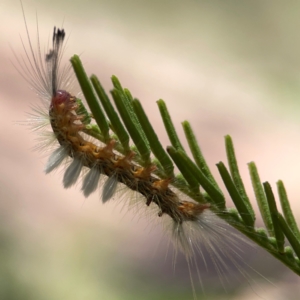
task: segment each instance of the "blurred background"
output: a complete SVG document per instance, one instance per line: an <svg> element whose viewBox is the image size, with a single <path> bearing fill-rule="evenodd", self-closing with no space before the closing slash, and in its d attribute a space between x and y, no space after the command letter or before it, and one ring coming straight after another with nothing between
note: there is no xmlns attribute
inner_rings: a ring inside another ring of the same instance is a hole
<svg viewBox="0 0 300 300"><path fill-rule="evenodd" d="M166 101L179 133L183 136L180 121L189 120L195 130L199 142L213 173L220 179L215 164L221 160L225 162L224 136L230 133L234 142L241 173L251 200L255 202L247 169L247 162L256 161L262 181L269 181L276 192L276 181L280 179L284 181L296 218L300 222L299 186L300 112L300 17L300 1L228 1L172 0L158 1L132 0L88 1L24 0L23 4L30 33L36 43L36 26L38 18L42 49L51 41L53 26L64 26L69 38L64 58L66 63L72 54L80 54L88 75L95 72L108 92L112 87L110 76L117 75L124 87L129 88L134 96L140 99L164 146L169 145L156 104L159 97ZM111 202L103 206L96 193L86 200L79 191L80 187L63 190L61 170L46 176L43 171L47 156L32 151L36 136L18 122L26 120L31 105L38 101L34 93L12 65L16 61L12 49L18 54L23 54L20 36L26 41L26 34L20 1L0 0L0 7L0 90L1 124L0 141L0 299L35 299L39 300L80 299L193 299L188 269L184 256L178 255L175 271L172 264L172 247L154 218L150 220L127 210L125 206ZM205 293L196 276L194 283L198 299L297 299L300 292L299 277L262 250L254 247L244 247L243 260L263 276L242 265L240 270L250 276L229 273L223 277L226 292L211 264L207 271L199 260L199 267L204 286Z"/></svg>

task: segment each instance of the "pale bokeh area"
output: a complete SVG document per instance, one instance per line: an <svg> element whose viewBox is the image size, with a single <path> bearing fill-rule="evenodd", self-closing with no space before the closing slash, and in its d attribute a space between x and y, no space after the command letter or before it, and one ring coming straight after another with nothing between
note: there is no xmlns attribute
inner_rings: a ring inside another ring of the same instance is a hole
<svg viewBox="0 0 300 300"><path fill-rule="evenodd" d="M38 17L43 51L51 39L53 25L64 26L68 37L68 43L64 59L67 64L72 54L80 54L88 73L97 75L108 92L112 87L110 76L117 75L124 87L129 88L134 96L140 99L164 146L169 145L155 101L161 98L166 101L179 134L183 137L180 121L189 120L194 128L201 147L213 172L220 181L215 163L226 160L223 137L229 133L233 138L242 176L251 200L255 203L247 168L247 162L256 161L262 181L269 181L276 192L276 181L280 179L284 181L296 218L300 224L300 154L300 11L300 2L294 1L288 5L281 1L163 1L49 1L23 0L27 22L32 36L36 37L36 13ZM180 255L174 272L172 264L172 247L168 249L169 239L156 224L156 218L148 219L126 209L126 193L118 203L102 204L97 193L86 199L80 192L80 186L63 190L61 170L46 176L43 171L48 154L32 152L36 136L20 123L26 120L31 105L39 101L12 65L15 60L12 49L18 54L23 53L20 35L26 40L21 4L16 0L0 0L0 66L1 150L0 189L0 299L66 300L101 299L107 300L128 299L192 299L192 290L185 258ZM300 281L298 276L260 249L245 247L244 260L272 283L246 268L251 280L240 276L227 276L226 293L210 264L208 274L202 272L205 267L201 262L199 266L205 285L205 297L201 292L201 285L195 279L195 288L200 299L299 299Z"/></svg>

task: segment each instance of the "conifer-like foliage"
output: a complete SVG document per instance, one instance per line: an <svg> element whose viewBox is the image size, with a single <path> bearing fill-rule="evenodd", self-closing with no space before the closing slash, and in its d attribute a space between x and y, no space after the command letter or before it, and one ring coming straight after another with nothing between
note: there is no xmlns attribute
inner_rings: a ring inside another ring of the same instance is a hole
<svg viewBox="0 0 300 300"><path fill-rule="evenodd" d="M277 192L279 197L281 209L278 208L273 191L269 182L261 183L255 162L250 162L248 166L254 192L265 228L256 228L255 224L256 216L240 175L232 140L229 135L225 136L225 145L227 156L227 167L224 162L217 163L218 170L228 192L236 208L228 208L222 191L212 174L204 158L189 122L185 120L182 125L192 156L188 156L177 134L165 102L161 98L157 103L171 145L165 149L161 144L139 100L132 97L130 91L122 87L117 77L112 76L113 89L110 93L115 105L113 105L96 76L87 77L79 57L75 54L70 60L88 105L91 114L81 101L77 99L79 106L78 113L85 116L84 122L86 126L85 133L105 143L112 137L117 141L116 150L124 154L130 149L136 153L134 160L143 166L153 163L156 167L155 175L163 179L170 178L172 185L196 201L211 204L210 209L219 217L266 250L300 276L300 232L292 212L284 185L280 179L277 183ZM180 174L174 175L174 166L180 170ZM97 125L91 124L91 116L95 119ZM286 246L287 241L291 246Z"/></svg>

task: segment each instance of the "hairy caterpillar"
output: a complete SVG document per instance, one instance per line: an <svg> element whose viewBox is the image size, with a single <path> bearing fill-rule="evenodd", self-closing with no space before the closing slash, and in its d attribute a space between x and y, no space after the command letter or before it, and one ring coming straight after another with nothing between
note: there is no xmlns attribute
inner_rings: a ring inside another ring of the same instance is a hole
<svg viewBox="0 0 300 300"><path fill-rule="evenodd" d="M166 216L171 220L172 234L175 244L186 254L189 264L195 263L194 258L195 253L201 251L200 247L206 247L213 257L213 261L220 274L225 273L226 264L229 260L238 268L237 258L226 254L226 248L219 256L217 248L222 248L226 243L222 241L221 237L228 234L228 229L210 210L210 203L199 203L189 199L171 188L170 185L175 179L171 177L159 177L153 173L157 167L152 163L142 165L134 161L136 153L132 150L124 154L116 150L117 140L112 137L103 144L87 135L85 131L87 127L84 120L86 115L79 112L80 105L76 97L64 89L64 81L68 81L68 69L59 70L65 35L64 30L54 29L52 49L47 52L45 57L41 56L40 49L36 54L29 39L30 48L26 55L31 57L30 64L20 71L47 104L48 118L43 114L38 118L43 124L46 118L49 122L53 131L53 136L58 143L58 147L51 154L45 169L45 173L50 173L69 159L64 172L63 181L64 188L68 188L78 182L83 172L84 174L81 190L86 198L96 191L102 178L106 178L102 190L102 201L105 203L114 197L119 182L141 195L139 201L143 201L143 206L156 206L157 217ZM231 238L232 244L236 242ZM216 262L220 259L221 263Z"/></svg>

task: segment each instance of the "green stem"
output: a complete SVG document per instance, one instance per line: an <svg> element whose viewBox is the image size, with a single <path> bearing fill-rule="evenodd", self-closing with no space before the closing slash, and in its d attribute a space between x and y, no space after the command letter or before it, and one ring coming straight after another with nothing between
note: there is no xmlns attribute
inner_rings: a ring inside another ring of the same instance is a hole
<svg viewBox="0 0 300 300"><path fill-rule="evenodd" d="M247 206L238 192L228 171L224 164L220 161L217 165L219 171L225 185L241 217L247 226L252 227L253 227L255 221L252 214L249 211Z"/></svg>

